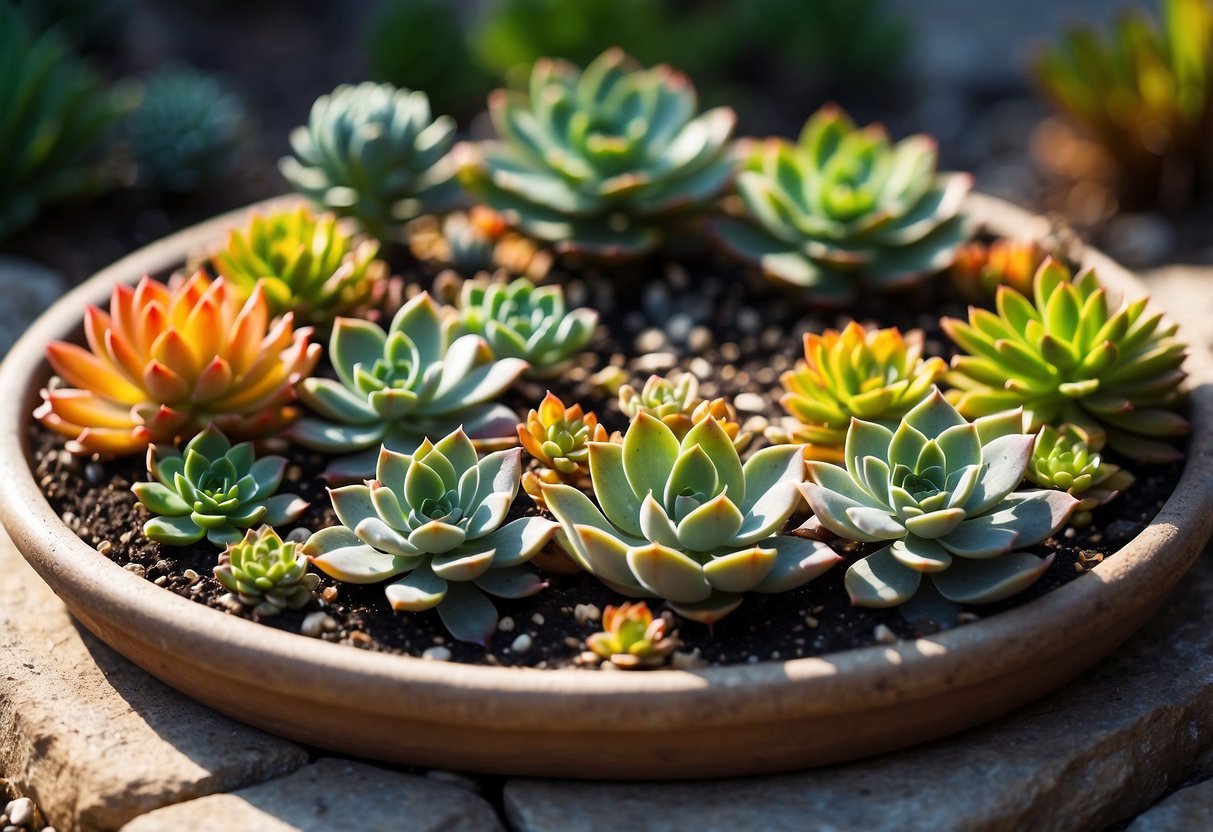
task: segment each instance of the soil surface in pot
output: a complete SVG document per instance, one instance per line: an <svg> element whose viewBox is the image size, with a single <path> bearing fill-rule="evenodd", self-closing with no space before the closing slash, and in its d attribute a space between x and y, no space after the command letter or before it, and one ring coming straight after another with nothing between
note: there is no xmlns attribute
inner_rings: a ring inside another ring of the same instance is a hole
<svg viewBox="0 0 1213 832"><path fill-rule="evenodd" d="M602 386L603 368L616 367L636 387L649 375L678 368L698 376L701 397L732 396L745 429L755 434L747 453L763 445L762 428L782 416L780 375L802 357L801 334L844 325L850 317L884 326L925 330L927 355L951 355L952 347L939 328L940 315L964 316L966 307L943 276L895 295L865 298L851 310L824 312L799 304L794 295L772 289L726 261L704 256L673 263L651 262L609 272L581 272L564 275L570 306L588 305L600 310L603 325L592 349L563 375L540 383L524 379L505 399L522 417L550 389L568 404L577 402L596 412L610 431L627 427L613 394ZM557 668L579 665L585 637L600 628L599 611L625 600L588 575L549 575L550 588L531 598L511 601L493 598L502 620L487 648L451 640L435 613L399 614L389 608L380 585L339 584L322 575L319 599L306 609L262 620L268 626L372 650L493 665ZM107 460L77 459L62 449L62 439L34 424L30 430L36 478L52 505L79 536L115 562L172 592L235 615L250 616L211 576L219 552L209 544L169 548L143 538L141 527L149 516L130 491L131 484L147 478L142 457ZM672 616L682 643L676 666L722 665L820 655L937 631L935 621L906 621L898 611L851 607L842 582L848 564L871 549L836 539L832 544L848 560L803 588L779 595L749 594L740 608L711 628ZM1138 479L1131 489L1094 513L1094 523L1081 530L1070 529L1031 551L1056 555L1050 570L1029 590L1004 603L968 608L960 617L965 623L1029 601L1074 579L1136 536L1161 508L1177 484L1182 464L1131 467ZM329 460L322 455L290 449L291 462L282 491L302 494L312 505L298 525L313 531L336 523L320 474ZM453 281L398 251L391 258L414 287L429 288L449 299ZM511 515L536 512L531 499L520 490Z"/></svg>

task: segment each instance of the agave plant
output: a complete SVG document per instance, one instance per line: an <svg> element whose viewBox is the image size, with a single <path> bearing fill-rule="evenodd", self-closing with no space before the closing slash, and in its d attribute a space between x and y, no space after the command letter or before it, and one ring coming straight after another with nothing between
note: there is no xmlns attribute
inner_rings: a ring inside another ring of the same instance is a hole
<svg viewBox="0 0 1213 832"><path fill-rule="evenodd" d="M248 294L261 281L272 314L279 315L291 310L301 322L329 327L336 316L360 314L375 304L383 294L388 278L388 265L377 257L380 245L377 241L351 232L332 214L315 215L303 206L253 216L247 226L230 231L224 247L215 253L211 261L215 270L234 286Z"/></svg>
<svg viewBox="0 0 1213 832"><path fill-rule="evenodd" d="M923 358L923 333L916 329L904 335L896 328L867 329L853 320L842 330L827 330L821 334L807 333L804 337L805 359L780 377L785 391L780 403L791 415L781 427L767 432L772 441L804 444L806 458L841 463L848 428L853 417L893 426L915 405L924 399L947 370L946 362L939 357Z"/></svg>
<svg viewBox="0 0 1213 832"><path fill-rule="evenodd" d="M534 515L502 525L518 491L521 450L496 451L479 460L472 442L460 428L433 444L428 439L410 456L382 449L374 481L329 490L340 525L313 534L302 549L315 566L339 581L374 584L404 574L384 590L393 610L414 612L435 609L454 638L483 644L497 626L497 611L483 593L505 598L526 597L547 586L526 563L549 542L557 524Z"/></svg>
<svg viewBox="0 0 1213 832"><path fill-rule="evenodd" d="M719 238L736 256L759 265L770 278L804 290L815 302L832 305L849 302L860 291L878 291L912 283L952 265L957 247L970 237L970 226L961 209L972 180L967 174L937 174L937 148L932 138L920 134L891 145L883 128L874 124L860 130L843 110L828 104L807 120L797 145L778 139L744 146L737 187L746 209L742 218L721 218L714 224Z"/></svg>
<svg viewBox="0 0 1213 832"><path fill-rule="evenodd" d="M630 425L622 443L590 443L590 471L598 507L580 490L564 484L543 485L546 505L562 526L557 539L577 564L620 593L632 597L666 598L680 615L709 624L737 608L745 591L769 593L793 589L818 576L841 558L821 542L779 533L800 502L797 487L805 478L800 446L774 446L757 451L743 466L733 444L717 420L707 418L691 428L681 442L662 420L641 412Z"/></svg>
<svg viewBox="0 0 1213 832"><path fill-rule="evenodd" d="M726 149L736 118L731 110L721 107L696 116L696 93L688 78L663 65L644 70L617 48L605 52L582 71L563 61L544 59L535 63L530 75L529 94L500 90L492 95L488 106L501 141L463 147L459 173L466 187L524 233L553 244L558 252L574 252L596 257L632 257L651 250L661 242L664 224L677 212L697 209L719 194L732 178L733 166Z"/></svg>
<svg viewBox="0 0 1213 832"><path fill-rule="evenodd" d="M618 396L619 406L624 415L633 420L642 412L660 419L681 440L695 424L710 417L719 423L739 451L747 446L752 437L751 432L742 432L735 407L724 397L706 401L698 396L699 382L693 374L683 373L676 378L651 375L639 391L630 384L622 384Z"/></svg>
<svg viewBox="0 0 1213 832"><path fill-rule="evenodd" d="M230 544L220 556L219 563L214 569L215 579L244 605L252 608L255 615L265 617L276 615L286 610L299 610L311 602L320 577L308 571L308 561L293 541L284 542L270 525L264 525L257 530L249 529L241 541Z"/></svg>
<svg viewBox="0 0 1213 832"><path fill-rule="evenodd" d="M623 669L641 669L662 666L679 645L678 637L668 632L668 624L665 618L659 617L655 618L645 602L626 602L619 606L607 606L603 614L603 631L591 634L585 641L587 648L601 658Z"/></svg>
<svg viewBox="0 0 1213 832"><path fill-rule="evenodd" d="M1031 295L1035 274L1050 252L1037 240L1000 238L988 243L974 241L961 247L950 270L951 281L969 302L985 306L994 298L999 286L1005 285L1024 295Z"/></svg>
<svg viewBox="0 0 1213 832"><path fill-rule="evenodd" d="M427 436L446 434L461 425L485 447L513 443L518 417L505 406L491 403L530 365L518 358L495 359L490 345L478 335L453 336L452 327L443 323L441 310L427 293L420 293L401 308L386 332L374 322L340 317L333 327L329 353L337 379L311 378L299 384L298 397L321 418L303 418L290 427L285 436L301 445L328 453L352 454L329 465L329 474L338 479L364 477L373 471L380 444L398 453L413 453Z"/></svg>
<svg viewBox="0 0 1213 832"><path fill-rule="evenodd" d="M244 442L234 446L220 430L210 427L192 438L181 453L171 446L152 445L149 449L147 468L156 481L136 483L131 489L143 505L156 515L144 525L144 536L160 543L177 546L193 544L205 538L220 547L241 541L244 530L260 524L278 526L295 521L309 505L296 494L276 495L287 464L285 457L271 456L256 460L252 442Z"/></svg>
<svg viewBox="0 0 1213 832"><path fill-rule="evenodd" d="M962 414L971 418L1022 405L1029 430L1070 423L1083 431L1096 451L1105 444L1134 459L1155 463L1180 459L1180 452L1164 440L1185 434L1188 423L1171 409L1180 403L1186 345L1176 338L1177 326L1166 322L1162 313L1150 311L1145 297L1125 302L1113 311L1093 269L1087 269L1071 282L1069 269L1049 258L1035 277L1033 301L1005 286L999 289L996 299L997 313L972 307L968 323L947 317L941 325L965 354L955 357L947 381L958 389L949 394Z"/></svg>
<svg viewBox="0 0 1213 832"><path fill-rule="evenodd" d="M1064 425L1059 429L1046 425L1037 434L1026 472L1027 480L1038 486L1066 491L1079 500L1070 522L1073 527L1085 527L1091 523L1094 509L1109 502L1135 482L1134 476L1128 471L1103 459L1100 454L1091 451L1086 435L1072 425Z"/></svg>
<svg viewBox="0 0 1213 832"><path fill-rule="evenodd" d="M572 485L579 485L589 480L589 442L608 442L608 434L593 412L584 412L579 403L566 408L563 401L548 391L539 408L530 410L525 423L519 424L517 430L522 447L540 464L538 470L522 474L522 487L538 504L543 505L542 484L561 482Z"/></svg>
<svg viewBox="0 0 1213 832"><path fill-rule="evenodd" d="M453 141L456 124L448 116L432 117L427 95L383 84L364 83L356 86L341 86L314 102L307 126L296 128L290 136L294 155L281 159L280 170L293 187L324 209L355 218L368 233L384 241L392 229L418 216L455 202L458 190L447 156Z"/></svg>
<svg viewBox="0 0 1213 832"><path fill-rule="evenodd" d="M311 328L294 329L290 313L272 323L264 291L259 287L245 300L223 279L212 281L202 271L172 288L146 277L135 287L120 285L114 288L108 313L91 306L86 311L84 330L88 348L57 341L47 347L47 359L65 385L42 390L43 403L34 414L45 426L68 437L67 450L77 454L126 454L142 451L152 442L165 445L194 436L211 423L233 438L257 438L277 433L299 415L293 405L296 382L310 375L319 358L321 346L309 343Z"/></svg>
<svg viewBox="0 0 1213 832"><path fill-rule="evenodd" d="M1012 410L969 423L935 389L929 397L909 411L895 430L856 418L847 434L844 467L821 461L808 462L811 481L800 487L822 526L843 538L883 546L850 566L844 580L853 604L870 607L890 607L905 604L922 592L924 575L930 576L929 586L949 602L971 604L996 602L1022 591L1045 572L1053 559L1017 550L1046 540L1064 525L1079 502L1063 491L1013 491L1023 480L1035 437L1020 433L1021 413Z"/></svg>

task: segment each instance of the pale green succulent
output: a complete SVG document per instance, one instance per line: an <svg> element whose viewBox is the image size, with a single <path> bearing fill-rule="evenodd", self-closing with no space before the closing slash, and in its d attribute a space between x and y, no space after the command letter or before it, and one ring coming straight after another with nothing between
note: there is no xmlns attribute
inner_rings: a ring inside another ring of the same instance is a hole
<svg viewBox="0 0 1213 832"><path fill-rule="evenodd" d="M1063 425L1060 430L1046 424L1037 435L1025 477L1035 485L1066 491L1080 501L1070 522L1075 528L1090 525L1093 509L1109 502L1135 482L1134 476L1128 471L1106 460L1092 450L1085 433L1071 425Z"/></svg>
<svg viewBox="0 0 1213 832"><path fill-rule="evenodd" d="M395 316L387 332L371 321L339 317L333 327L329 354L338 379L308 378L298 385L299 398L320 418L304 418L289 426L284 436L315 451L353 454L331 463L327 473L336 478L355 479L367 476L374 468L380 444L399 453L413 453L427 436L444 435L460 425L484 447L513 444L518 416L506 406L491 403L530 365L518 358L495 358L491 346L480 336L471 334L454 337L453 328L427 293L421 293L405 304Z"/></svg>
<svg viewBox="0 0 1213 832"><path fill-rule="evenodd" d="M219 564L213 569L216 580L246 606L252 607L255 614L262 617L277 615L285 610L300 610L309 603L319 582L319 576L308 572L308 561L293 541L283 541L271 526L266 525L257 530L249 529L241 541L232 544L220 555Z"/></svg>
<svg viewBox="0 0 1213 832"><path fill-rule="evenodd" d="M186 445L183 453L170 446L153 445L148 449L147 468L157 481L136 483L131 489L143 505L157 515L145 524L144 533L149 539L168 545L190 545L205 538L220 547L241 541L245 529L259 525L278 526L295 521L309 505L296 494L275 494L283 478L287 460L279 456L268 456L256 460L252 442L245 442L234 446L218 428L210 427L198 434Z"/></svg>
<svg viewBox="0 0 1213 832"><path fill-rule="evenodd" d="M1064 526L1079 501L1060 491L1013 491L1022 483L1035 437L1021 433L1022 413L1011 410L969 423L935 389L928 398L908 412L895 430L870 422L853 420L846 439L844 467L818 460L807 463L812 481L800 487L822 526L845 539L886 545L851 565L844 580L854 605L886 608L925 598L919 591L929 586L953 603L992 603L1020 592L1040 577L1054 559L1015 550L1041 542Z"/></svg>
<svg viewBox="0 0 1213 832"><path fill-rule="evenodd" d="M456 430L435 443L425 440L412 456L381 450L374 481L329 490L334 509L342 525L324 529L311 536L303 549L314 565L337 580L358 583L376 583L404 574L384 589L394 610L412 612L435 609L454 638L483 644L497 626L497 611L482 592L505 598L521 598L536 593L547 584L526 563L546 545L556 530L556 523L534 515L502 525L519 489L521 449L492 452L479 461L473 444L462 430Z"/></svg>
<svg viewBox="0 0 1213 832"><path fill-rule="evenodd" d="M562 526L558 538L572 560L615 590L630 597L665 597L682 616L711 624L739 606L744 592L780 592L796 588L821 574L841 558L820 541L779 534L799 503L798 485L805 479L801 447L795 445L775 446L758 451L743 465L731 440L717 419L704 419L693 426L681 441L661 420L642 411L631 424L621 444L598 442L590 443L590 472L598 507L581 491L563 484L543 485L545 503Z"/></svg>

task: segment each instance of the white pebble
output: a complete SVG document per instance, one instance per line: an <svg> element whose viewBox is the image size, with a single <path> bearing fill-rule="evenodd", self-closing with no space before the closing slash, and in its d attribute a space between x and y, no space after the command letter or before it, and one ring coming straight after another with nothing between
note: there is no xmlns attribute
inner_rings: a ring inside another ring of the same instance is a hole
<svg viewBox="0 0 1213 832"><path fill-rule="evenodd" d="M286 539L287 542L294 542L299 544L303 544L307 542L311 535L311 531L304 527L296 527L290 531Z"/></svg>
<svg viewBox="0 0 1213 832"><path fill-rule="evenodd" d="M739 393L734 399L734 405L738 411L747 412L758 413L767 409L767 405L763 397L756 393Z"/></svg>
<svg viewBox="0 0 1213 832"><path fill-rule="evenodd" d="M8 815L11 824L18 827L28 827L33 823L34 817L34 805L32 800L27 797L20 797L8 803L4 813Z"/></svg>
<svg viewBox="0 0 1213 832"><path fill-rule="evenodd" d="M878 624L874 630L874 636L877 641L884 644L892 644L897 641L897 637L893 631L885 624Z"/></svg>
<svg viewBox="0 0 1213 832"><path fill-rule="evenodd" d="M507 616L500 619L498 626L499 631L504 632L512 632L515 628L516 624L512 617Z"/></svg>
<svg viewBox="0 0 1213 832"><path fill-rule="evenodd" d="M531 647L533 643L532 638L524 632L516 637L512 643L511 648L514 652L521 653L528 651Z"/></svg>
<svg viewBox="0 0 1213 832"><path fill-rule="evenodd" d="M539 613L534 613L531 618L532 622L537 625L542 625L545 623L545 619L543 615Z"/></svg>
<svg viewBox="0 0 1213 832"><path fill-rule="evenodd" d="M437 645L426 649L422 654L423 659L435 661L449 661L452 656L450 649L444 646Z"/></svg>
<svg viewBox="0 0 1213 832"><path fill-rule="evenodd" d="M600 620L601 612L597 606L593 604L577 604L574 609L574 616L577 623L583 625L589 622Z"/></svg>
<svg viewBox="0 0 1213 832"><path fill-rule="evenodd" d="M331 620L327 613L323 611L318 611L310 613L306 616L301 624L301 634L309 637L318 638L324 630L332 628L325 626ZM333 621L333 628L337 623Z"/></svg>

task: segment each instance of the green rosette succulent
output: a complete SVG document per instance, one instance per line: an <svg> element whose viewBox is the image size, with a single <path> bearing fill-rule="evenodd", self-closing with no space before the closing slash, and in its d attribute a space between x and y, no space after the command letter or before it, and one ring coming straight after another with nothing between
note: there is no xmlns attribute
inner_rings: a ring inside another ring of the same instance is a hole
<svg viewBox="0 0 1213 832"><path fill-rule="evenodd" d="M391 230L420 215L452 204L459 197L448 155L457 125L449 116L433 117L427 95L386 84L365 83L355 86L343 85L313 103L307 126L296 128L290 138L294 154L280 160L280 171L292 186L319 206L343 216L353 216L369 234L385 241Z"/></svg>
<svg viewBox="0 0 1213 832"><path fill-rule="evenodd" d="M231 544L220 556L219 564L213 569L216 580L244 605L252 608L255 615L265 617L276 615L285 610L300 610L309 603L319 582L319 576L308 572L308 561L293 541L284 542L270 526L266 525L257 530L249 529L241 541Z"/></svg>
<svg viewBox="0 0 1213 832"><path fill-rule="evenodd" d="M617 667L623 669L644 669L664 665L679 645L678 637L669 631L669 625L665 618L659 617L655 618L645 602L626 602L619 607L607 606L603 613L603 630L592 634L585 639L586 647L604 661L609 661Z"/></svg>
<svg viewBox="0 0 1213 832"><path fill-rule="evenodd" d="M499 90L490 97L489 109L501 141L463 146L459 174L466 188L524 233L554 245L556 250L603 258L637 256L656 248L663 238L663 227L675 213L696 209L722 192L734 174L727 147L736 118L729 108L718 108L697 115L697 95L688 78L664 65L644 70L617 48L604 52L583 71L562 60L542 59L531 70L528 93Z"/></svg>
<svg viewBox="0 0 1213 832"><path fill-rule="evenodd" d="M335 479L359 479L373 472L380 444L399 453L414 453L426 436L443 435L460 426L483 447L512 444L516 437L517 415L505 406L493 403L529 365L519 358L495 358L491 347L482 337L472 334L457 336L428 293L421 293L406 303L395 316L387 332L371 321L339 317L332 328L329 353L337 379L308 378L297 387L299 399L319 417L303 418L284 431L287 438L309 448L332 454L351 454L330 464L328 474Z"/></svg>
<svg viewBox="0 0 1213 832"><path fill-rule="evenodd" d="M1026 479L1037 486L1065 491L1080 500L1069 524L1076 527L1085 527L1091 523L1093 509L1109 502L1135 482L1134 476L1128 471L1103 459L1101 455L1092 451L1084 433L1071 425L1063 425L1059 430L1046 424L1037 434L1026 474Z"/></svg>
<svg viewBox="0 0 1213 832"><path fill-rule="evenodd" d="M1073 424L1085 433L1093 450L1107 445L1130 458L1151 463L1179 460L1183 455L1165 440L1186 434L1187 422L1172 410L1182 402L1180 387L1185 377L1182 367L1188 347L1176 337L1178 327L1148 307L1148 297L1136 298L1113 309L1093 270L1087 269L1071 282L1069 269L1049 258L1037 271L1032 300L1006 286L998 289L995 312L971 307L968 322L946 317L941 326L964 353L955 357L946 380L957 389L948 395L963 415L972 418L1022 406L1029 431L1048 425Z"/></svg>
<svg viewBox="0 0 1213 832"><path fill-rule="evenodd" d="M171 447L152 445L148 449L147 468L157 481L137 483L131 488L141 504L157 515L145 523L144 536L162 544L178 546L196 543L205 538L217 546L223 547L241 540L246 529L259 525L279 526L295 521L309 505L296 494L277 494L288 461L279 455L256 459L251 441L233 445L220 430L211 426L193 438L181 452Z"/></svg>
<svg viewBox="0 0 1213 832"><path fill-rule="evenodd" d="M211 259L214 270L247 295L261 281L272 315L294 312L296 321L328 328L337 316L358 314L374 304L383 293L388 279L388 265L378 258L379 244L376 240L350 232L331 212L317 216L305 207L254 215L247 226L230 231L225 245Z"/></svg>
<svg viewBox="0 0 1213 832"><path fill-rule="evenodd" d="M1038 543L1056 533L1067 521L1079 501L1062 491L1013 491L1022 483L1035 437L1021 433L1021 412L1008 411L969 423L937 390L907 413L895 430L857 419L852 422L845 445L845 467L822 461L808 462L810 479L801 489L823 528L852 541L885 545L850 566L844 581L854 605L891 608L932 594L929 586L950 603L991 603L1017 594L1043 575L1053 559L1015 550Z"/></svg>
<svg viewBox="0 0 1213 832"><path fill-rule="evenodd" d="M508 357L527 360L533 375L547 376L556 373L589 345L598 323L598 313L586 307L567 311L563 289L557 285L537 287L529 278L521 277L508 283L478 279L464 281L461 291L456 333L481 335L488 343L497 357Z"/></svg>
<svg viewBox="0 0 1213 832"><path fill-rule="evenodd" d="M972 182L968 174L937 174L937 146L932 138L919 134L893 144L879 124L859 129L844 111L828 104L807 120L797 145L778 138L743 146L737 188L745 207L743 218L719 218L714 225L720 241L738 257L759 265L770 278L803 290L817 303L832 305L851 302L859 291L885 290L918 281L951 265L958 247L971 236L970 225L961 209Z"/></svg>
<svg viewBox="0 0 1213 832"><path fill-rule="evenodd" d="M412 456L381 449L374 481L330 490L333 507L342 525L324 529L311 536L302 549L316 567L337 580L356 583L374 583L405 575L384 589L393 610L412 612L434 609L455 639L483 644L497 626L497 611L483 593L504 598L527 597L547 585L526 563L546 545L556 530L556 523L534 515L503 524L519 488L521 450L496 451L479 460L472 442L460 428L433 444L427 438Z"/></svg>
<svg viewBox="0 0 1213 832"><path fill-rule="evenodd" d="M660 419L641 412L630 426L621 444L591 442L589 462L596 505L581 491L561 483L542 486L546 505L562 526L557 538L569 556L580 566L626 597L663 597L684 617L707 623L719 620L740 605L743 592L782 592L804 585L841 559L822 542L779 533L800 502L797 487L805 478L800 446L774 446L758 451L743 465L729 436L716 419L704 419L692 427L681 442Z"/></svg>

